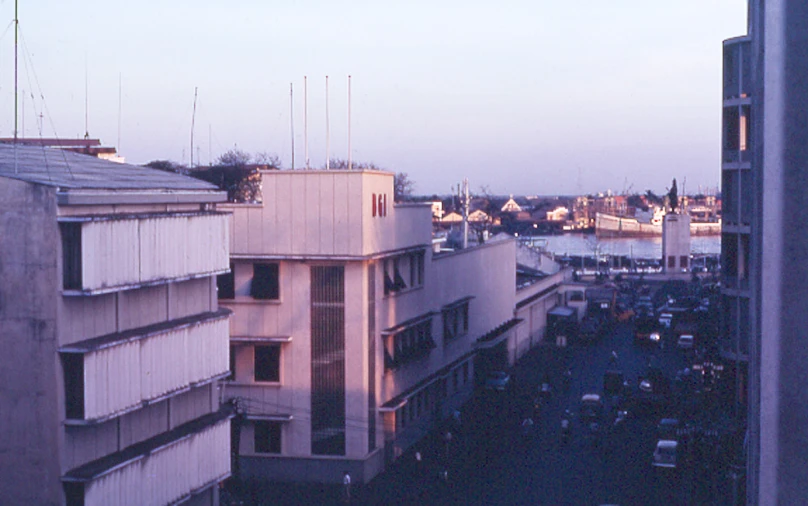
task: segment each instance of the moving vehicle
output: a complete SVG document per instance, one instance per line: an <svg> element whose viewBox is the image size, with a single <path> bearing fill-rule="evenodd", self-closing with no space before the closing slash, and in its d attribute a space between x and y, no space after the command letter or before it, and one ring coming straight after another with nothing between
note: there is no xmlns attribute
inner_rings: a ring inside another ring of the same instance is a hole
<svg viewBox="0 0 808 506"><path fill-rule="evenodd" d="M677 342L677 346L681 349L689 349L693 348L694 344L694 336L691 334L681 334L678 338Z"/></svg>
<svg viewBox="0 0 808 506"><path fill-rule="evenodd" d="M676 441L668 440L659 440L654 451L653 456L652 465L656 467L667 468L676 468L677 460L677 450L678 444Z"/></svg>

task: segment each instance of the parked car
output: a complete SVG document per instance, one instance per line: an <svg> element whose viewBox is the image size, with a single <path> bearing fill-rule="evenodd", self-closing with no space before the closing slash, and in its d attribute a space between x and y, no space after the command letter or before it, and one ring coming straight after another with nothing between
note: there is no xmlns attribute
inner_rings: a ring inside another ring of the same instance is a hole
<svg viewBox="0 0 808 506"><path fill-rule="evenodd" d="M501 391L505 390L509 384L510 380L510 375L503 371L494 371L489 373L485 381L485 387L490 390L494 390Z"/></svg>
<svg viewBox="0 0 808 506"><path fill-rule="evenodd" d="M581 401L580 416L583 423L596 423L601 421L603 410L603 406L601 398L599 394L590 393L582 396Z"/></svg>
<svg viewBox="0 0 808 506"><path fill-rule="evenodd" d="M653 456L652 465L656 467L667 468L676 468L677 460L677 450L678 444L676 441L668 440L659 440L654 451Z"/></svg>
<svg viewBox="0 0 808 506"><path fill-rule="evenodd" d="M694 336L691 334L680 334L677 341L677 346L681 349L689 349L693 348L694 344Z"/></svg>

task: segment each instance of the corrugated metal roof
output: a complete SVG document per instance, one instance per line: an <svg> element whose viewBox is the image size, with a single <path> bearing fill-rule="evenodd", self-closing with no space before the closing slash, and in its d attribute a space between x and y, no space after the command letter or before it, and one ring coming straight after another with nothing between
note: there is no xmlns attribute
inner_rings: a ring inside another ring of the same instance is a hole
<svg viewBox="0 0 808 506"><path fill-rule="evenodd" d="M26 146L0 143L0 177L12 178L33 183L69 189L149 190L185 190L216 191L217 187L201 180L178 174L134 165L113 162L64 150L34 146Z"/></svg>

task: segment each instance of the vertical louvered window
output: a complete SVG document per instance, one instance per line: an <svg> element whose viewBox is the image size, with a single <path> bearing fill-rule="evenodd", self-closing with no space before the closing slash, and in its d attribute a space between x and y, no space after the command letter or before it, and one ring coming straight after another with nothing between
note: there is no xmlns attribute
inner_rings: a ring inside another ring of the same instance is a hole
<svg viewBox="0 0 808 506"><path fill-rule="evenodd" d="M312 453L318 455L345 455L345 305L344 266L311 266L311 420L312 428L311 433Z"/></svg>

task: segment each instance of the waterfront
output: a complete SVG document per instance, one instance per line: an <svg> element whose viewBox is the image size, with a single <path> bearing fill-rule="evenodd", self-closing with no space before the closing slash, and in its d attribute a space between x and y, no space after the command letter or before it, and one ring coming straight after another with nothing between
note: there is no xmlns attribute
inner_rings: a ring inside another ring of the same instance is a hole
<svg viewBox="0 0 808 506"><path fill-rule="evenodd" d="M659 259L662 255L662 237L606 238L599 238L592 234L569 233L569 234L531 237L527 241L559 256L593 256L597 255L612 256L623 256L638 259ZM692 236L691 241L691 253L695 255L719 255L721 247L721 236Z"/></svg>

